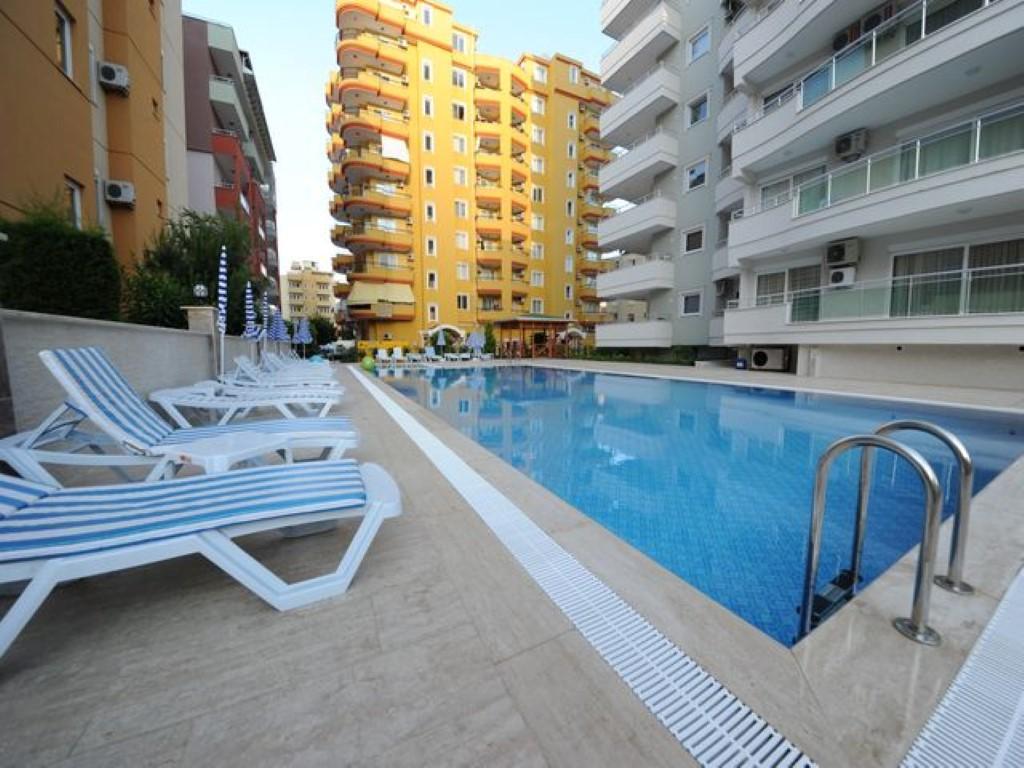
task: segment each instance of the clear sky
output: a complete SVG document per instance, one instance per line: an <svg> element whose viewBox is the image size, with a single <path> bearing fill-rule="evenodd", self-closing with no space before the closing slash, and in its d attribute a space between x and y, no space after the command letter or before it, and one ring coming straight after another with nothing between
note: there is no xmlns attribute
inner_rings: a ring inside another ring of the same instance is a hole
<svg viewBox="0 0 1024 768"><path fill-rule="evenodd" d="M324 87L330 70L336 65L334 51L334 0L183 0L184 12L232 25L240 47L250 52L277 157L275 169L278 186L278 230L280 267L286 272L293 261L315 259L327 270L335 248L328 237L333 223L328 210L330 192L327 186L327 172ZM596 68L601 52L611 41L601 35L598 26L600 0L456 0L449 2L459 20L476 28L480 35L480 48L483 52L514 58L525 51L548 55L557 51L581 60L588 68Z"/></svg>

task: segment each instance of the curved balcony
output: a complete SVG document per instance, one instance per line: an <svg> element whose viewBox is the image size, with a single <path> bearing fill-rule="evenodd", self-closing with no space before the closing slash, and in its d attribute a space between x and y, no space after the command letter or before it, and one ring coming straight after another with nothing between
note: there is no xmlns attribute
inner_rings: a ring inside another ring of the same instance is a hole
<svg viewBox="0 0 1024 768"><path fill-rule="evenodd" d="M357 254L370 250L393 252L409 252L412 248L412 236L410 230L406 228L396 228L392 229L374 224L367 223L354 225L346 228L342 236L342 245Z"/></svg>
<svg viewBox="0 0 1024 768"><path fill-rule="evenodd" d="M354 254L348 253L337 253L332 258L332 268L334 271L339 273L348 272L354 263Z"/></svg>
<svg viewBox="0 0 1024 768"><path fill-rule="evenodd" d="M525 191L525 187L519 188L512 187L508 192L508 196L513 214L525 211L529 205L529 197Z"/></svg>
<svg viewBox="0 0 1024 768"><path fill-rule="evenodd" d="M337 174L341 175L350 184L358 185L368 178L373 178L388 181L404 181L408 179L409 173L409 162L392 158L384 157L379 148L372 147L346 149L339 163ZM331 186L338 192L336 185Z"/></svg>
<svg viewBox="0 0 1024 768"><path fill-rule="evenodd" d="M493 268L501 268L503 259L507 255L508 250L499 244L492 246L478 247L476 251L476 261L478 265Z"/></svg>
<svg viewBox="0 0 1024 768"><path fill-rule="evenodd" d="M585 256L577 257L576 266L578 272L584 275L591 276L599 275L606 271L610 270L613 264L611 260L602 259L598 257Z"/></svg>
<svg viewBox="0 0 1024 768"><path fill-rule="evenodd" d="M599 115L587 109L582 113L580 122L583 135L589 139L596 140L601 137L601 119Z"/></svg>
<svg viewBox="0 0 1024 768"><path fill-rule="evenodd" d="M347 110L355 109L369 104L396 111L404 111L408 102L408 82L404 76L390 75L373 70L360 70L353 76L342 76L338 81L337 90L338 94L337 101Z"/></svg>
<svg viewBox="0 0 1024 768"><path fill-rule="evenodd" d="M727 166L722 171L714 190L716 213L742 208L746 186L742 179L731 175L731 167Z"/></svg>
<svg viewBox="0 0 1024 768"><path fill-rule="evenodd" d="M399 37L405 30L407 20L401 6L381 0L336 0L335 13L336 28L345 31L370 32L395 38Z"/></svg>
<svg viewBox="0 0 1024 768"><path fill-rule="evenodd" d="M528 238L530 234L530 225L526 222L525 217L519 217L513 216L509 221L510 233L514 240L518 239L522 240Z"/></svg>
<svg viewBox="0 0 1024 768"><path fill-rule="evenodd" d="M475 195L478 208L494 211L500 211L501 202L506 192L495 182L483 180L482 184L479 180L475 187Z"/></svg>
<svg viewBox="0 0 1024 768"><path fill-rule="evenodd" d="M345 282L337 282L333 284L333 294L335 298L344 298L348 296L352 287L351 283Z"/></svg>
<svg viewBox="0 0 1024 768"><path fill-rule="evenodd" d="M591 142L587 142L580 153L582 162L594 170L598 169L609 161L611 156L609 150L597 144Z"/></svg>
<svg viewBox="0 0 1024 768"><path fill-rule="evenodd" d="M476 228L479 235L487 237L500 237L502 232L503 226L506 220L498 213L484 209L477 211L476 220Z"/></svg>
<svg viewBox="0 0 1024 768"><path fill-rule="evenodd" d="M585 220L595 222L608 217L613 214L613 209L602 204L591 202L585 200L579 203L579 214Z"/></svg>
<svg viewBox="0 0 1024 768"><path fill-rule="evenodd" d="M340 109L336 112L333 108L331 129L338 132L345 145L352 147L360 147L369 144L380 144L383 135L408 141L409 135L408 119L405 115L373 107L365 107L351 111Z"/></svg>
<svg viewBox="0 0 1024 768"><path fill-rule="evenodd" d="M332 216L336 221L341 222L345 220L344 209L344 197L338 194L334 194L329 205L329 209Z"/></svg>
<svg viewBox="0 0 1024 768"><path fill-rule="evenodd" d="M346 147L339 134L332 132L328 140L326 149L329 160L333 163L338 163Z"/></svg>
<svg viewBox="0 0 1024 768"><path fill-rule="evenodd" d="M411 198L406 190L391 185L367 184L351 187L343 197L342 210L348 216L354 219L362 218L371 215L381 215L399 218L407 218L411 213Z"/></svg>
<svg viewBox="0 0 1024 768"><path fill-rule="evenodd" d="M409 56L407 43L401 39L391 38L371 32L347 29L336 37L336 57L339 68L350 69L375 68L395 74L402 74L408 66Z"/></svg>
<svg viewBox="0 0 1024 768"><path fill-rule="evenodd" d="M477 276L476 281L476 290L477 294L483 296L487 295L494 296L500 296L503 290L504 282L499 274L492 276Z"/></svg>
<svg viewBox="0 0 1024 768"><path fill-rule="evenodd" d="M510 169L512 176L512 178L521 181L526 181L529 177L529 169L525 160L512 156L510 163Z"/></svg>
<svg viewBox="0 0 1024 768"><path fill-rule="evenodd" d="M370 257L355 259L353 268L348 274L349 283L367 282L374 283L384 282L411 285L414 281L414 271L407 263L389 262Z"/></svg>

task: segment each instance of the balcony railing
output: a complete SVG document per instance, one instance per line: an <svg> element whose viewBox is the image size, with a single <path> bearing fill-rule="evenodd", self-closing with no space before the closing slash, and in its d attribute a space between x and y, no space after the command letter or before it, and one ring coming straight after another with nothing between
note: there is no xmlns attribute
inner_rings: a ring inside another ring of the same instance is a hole
<svg viewBox="0 0 1024 768"><path fill-rule="evenodd" d="M738 132L758 121L794 97L798 97L797 111L810 106L891 56L917 43L951 24L964 18L976 11L998 2L998 0L957 0L929 13L929 0L918 0L845 47L804 75L798 78L745 119L737 122L733 131Z"/></svg>
<svg viewBox="0 0 1024 768"><path fill-rule="evenodd" d="M623 270L629 269L640 265L658 261L671 262L673 259L673 254L664 252L655 252L648 254L632 254L627 257L622 257L618 260L618 264L608 274Z"/></svg>
<svg viewBox="0 0 1024 768"><path fill-rule="evenodd" d="M970 165L1024 149L1024 103L990 113L922 138L871 155L847 166L799 185L793 198L793 216L812 213L851 199L910 182L937 173Z"/></svg>
<svg viewBox="0 0 1024 768"><path fill-rule="evenodd" d="M756 297L752 302L731 301L728 306L731 311L783 304L786 304L786 323L791 324L859 320L898 319L1024 313L1024 262L858 282L847 288L822 287Z"/></svg>

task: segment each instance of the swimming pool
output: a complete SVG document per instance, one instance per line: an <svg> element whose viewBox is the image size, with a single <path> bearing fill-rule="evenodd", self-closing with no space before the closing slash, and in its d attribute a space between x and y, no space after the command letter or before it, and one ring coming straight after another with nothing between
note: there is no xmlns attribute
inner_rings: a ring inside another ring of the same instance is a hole
<svg viewBox="0 0 1024 768"><path fill-rule="evenodd" d="M924 419L953 430L966 444L976 463L975 493L1024 451L1024 416L791 391L523 366L491 368L407 370L383 379L722 605L782 643L791 646L797 634L814 468L823 449L838 437L869 431L894 418ZM877 454L862 570L864 587L919 542L922 507L919 479L908 466L885 453ZM818 584L823 586L848 565L859 469L855 452L842 457L832 470ZM931 461L944 488L946 516L952 512L957 494L957 466L945 447L929 436L902 432L897 438L919 449ZM940 552L936 572L944 574L947 552Z"/></svg>

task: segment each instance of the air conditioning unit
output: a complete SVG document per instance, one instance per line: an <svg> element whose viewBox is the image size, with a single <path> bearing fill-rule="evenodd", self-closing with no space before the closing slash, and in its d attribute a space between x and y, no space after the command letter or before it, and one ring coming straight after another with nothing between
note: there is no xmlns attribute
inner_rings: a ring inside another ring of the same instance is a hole
<svg viewBox="0 0 1024 768"><path fill-rule="evenodd" d="M134 207L136 199L135 189L133 183L125 181L109 180L105 184L105 198L108 203L115 205Z"/></svg>
<svg viewBox="0 0 1024 768"><path fill-rule="evenodd" d="M868 140L868 133L866 129L860 129L844 134L836 138L834 146L835 155L845 162L851 162L857 160L863 155L867 148Z"/></svg>
<svg viewBox="0 0 1024 768"><path fill-rule="evenodd" d="M857 264L859 260L859 238L848 238L829 243L826 248L825 263L827 267L837 267Z"/></svg>
<svg viewBox="0 0 1024 768"><path fill-rule="evenodd" d="M750 367L755 370L782 371L786 369L786 350L782 348L762 348L756 347L751 350Z"/></svg>
<svg viewBox="0 0 1024 768"><path fill-rule="evenodd" d="M837 268L830 269L828 275L828 284L830 288L847 288L852 286L856 281L856 267L852 266L846 266Z"/></svg>
<svg viewBox="0 0 1024 768"><path fill-rule="evenodd" d="M123 94L127 94L130 88L130 78L128 69L122 65L107 61L100 61L97 65L99 83L104 90L117 92Z"/></svg>

